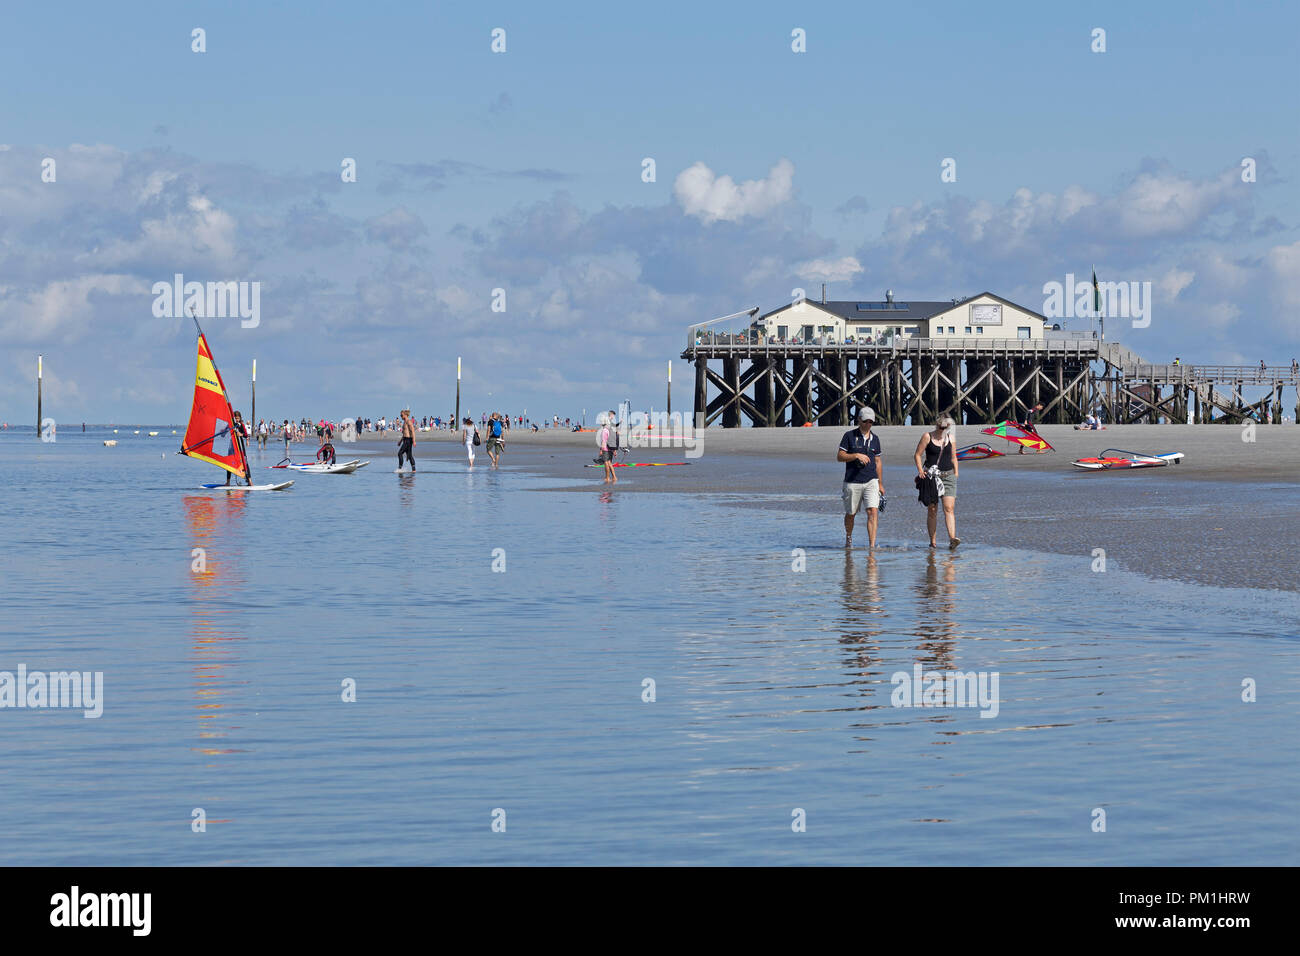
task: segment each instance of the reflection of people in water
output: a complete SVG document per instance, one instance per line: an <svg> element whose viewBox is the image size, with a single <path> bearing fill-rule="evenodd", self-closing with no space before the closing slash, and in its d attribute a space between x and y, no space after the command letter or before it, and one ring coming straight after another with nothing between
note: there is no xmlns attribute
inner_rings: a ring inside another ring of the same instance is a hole
<svg viewBox="0 0 1300 956"><path fill-rule="evenodd" d="M884 610L880 587L879 567L876 557L870 553L865 563L865 571L860 571L853 558L852 552L845 552L844 575L842 594L843 614L837 623L842 632L840 643L852 649L847 663L850 668L864 677L873 675L872 666L881 660L878 641L883 631L883 621L879 623L872 618L883 618Z"/></svg>
<svg viewBox="0 0 1300 956"><path fill-rule="evenodd" d="M956 619L956 555L952 552L945 553L928 550L924 579L914 588L920 599L918 614L918 628L916 632L921 661L934 664L943 669L951 668L956 639L960 636Z"/></svg>

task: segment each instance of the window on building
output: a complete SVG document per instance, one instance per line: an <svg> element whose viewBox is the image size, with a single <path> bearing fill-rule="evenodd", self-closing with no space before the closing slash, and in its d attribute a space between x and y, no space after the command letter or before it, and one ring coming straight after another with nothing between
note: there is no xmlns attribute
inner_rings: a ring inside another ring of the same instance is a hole
<svg viewBox="0 0 1300 956"><path fill-rule="evenodd" d="M982 335L984 332L984 327L980 326L979 326L977 327L976 328L976 334Z"/></svg>
<svg viewBox="0 0 1300 956"><path fill-rule="evenodd" d="M1017 327L1017 339L1029 339L1031 336L1031 329L1028 327Z"/></svg>
<svg viewBox="0 0 1300 956"><path fill-rule="evenodd" d="M955 327L948 327L948 332L951 336L951 334L955 334Z"/></svg>
<svg viewBox="0 0 1300 956"><path fill-rule="evenodd" d="M968 336L972 334L972 328L970 327L965 327L964 330L964 334Z"/></svg>
<svg viewBox="0 0 1300 956"><path fill-rule="evenodd" d="M789 327L784 325L777 325L777 336L781 339L787 339L789 332Z"/></svg>
<svg viewBox="0 0 1300 956"><path fill-rule="evenodd" d="M919 327L907 327L905 330L906 334L913 335L917 335L919 332Z"/></svg>
<svg viewBox="0 0 1300 956"><path fill-rule="evenodd" d="M903 328L901 327L895 327L894 330L895 334L901 335L903 332Z"/></svg>

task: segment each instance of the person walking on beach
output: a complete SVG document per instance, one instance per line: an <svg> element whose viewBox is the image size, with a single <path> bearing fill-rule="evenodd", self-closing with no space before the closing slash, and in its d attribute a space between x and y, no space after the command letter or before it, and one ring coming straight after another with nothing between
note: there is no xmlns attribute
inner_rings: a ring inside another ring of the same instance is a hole
<svg viewBox="0 0 1300 956"><path fill-rule="evenodd" d="M616 412L612 410L606 413L609 426L609 434L608 447L610 451L611 466L616 462L621 452L626 459L626 448L621 446L619 427Z"/></svg>
<svg viewBox="0 0 1300 956"><path fill-rule="evenodd" d="M499 412L494 412L489 420L488 427L487 453L493 468L498 468L500 456L504 449L504 437L503 433L504 423Z"/></svg>
<svg viewBox="0 0 1300 956"><path fill-rule="evenodd" d="M398 470L402 469L404 458L409 459L411 472L415 471L416 467L413 455L413 449L415 441L415 429L409 408L404 408L401 412L401 436L398 448Z"/></svg>
<svg viewBox="0 0 1300 956"><path fill-rule="evenodd" d="M955 519L955 489L959 465L955 452L955 443L953 438L954 420L945 414L935 422L933 430L923 435L915 451L914 459L919 477L924 480L932 467L937 469L943 485L942 504L950 550L955 550L962 540L956 536ZM928 505L927 524L930 548L937 548L936 539L938 502Z"/></svg>
<svg viewBox="0 0 1300 956"><path fill-rule="evenodd" d="M478 436L478 432L473 423L472 418L467 416L463 418L462 437L467 453L468 465L472 469L475 460L474 445Z"/></svg>
<svg viewBox="0 0 1300 956"><path fill-rule="evenodd" d="M617 479L613 465L613 453L610 448L610 435L611 431L608 416L602 414L600 427L597 434L599 453L597 461L604 466L604 478L603 482L608 484L617 483Z"/></svg>
<svg viewBox="0 0 1300 956"><path fill-rule="evenodd" d="M851 547L856 515L862 506L866 505L869 546L874 549L876 543L879 505L884 492L881 442L872 432L876 415L871 407L863 407L858 414L859 427L846 432L839 443L836 460L845 464L842 497L844 508L845 547Z"/></svg>

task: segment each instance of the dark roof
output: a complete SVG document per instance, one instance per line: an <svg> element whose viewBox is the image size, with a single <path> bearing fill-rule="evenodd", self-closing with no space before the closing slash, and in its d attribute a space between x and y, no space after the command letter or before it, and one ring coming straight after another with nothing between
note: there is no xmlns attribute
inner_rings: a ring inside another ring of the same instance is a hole
<svg viewBox="0 0 1300 956"><path fill-rule="evenodd" d="M1034 311L990 292L984 292L977 295L965 297L956 302L950 299L939 301L896 300L892 303L864 300L830 301L822 302L806 298L805 303L850 322L883 321L899 320L909 322L924 321L969 301L985 296L1049 322L1045 317ZM788 303L779 308L760 316L757 322L791 308L794 303Z"/></svg>

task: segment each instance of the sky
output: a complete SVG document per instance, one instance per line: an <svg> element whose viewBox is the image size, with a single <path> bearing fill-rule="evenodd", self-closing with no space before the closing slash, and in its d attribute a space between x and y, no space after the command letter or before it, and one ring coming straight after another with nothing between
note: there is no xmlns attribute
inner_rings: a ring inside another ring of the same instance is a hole
<svg viewBox="0 0 1300 956"><path fill-rule="evenodd" d="M1151 284L1150 327L1107 323L1107 336L1152 361L1216 364L1288 363L1300 350L1300 128L1292 90L1300 5L1280 3L914 4L283 3L225 2L9 5L0 44L0 422L33 423L36 354L44 354L45 413L63 422L183 422L193 386L195 332L189 319L159 314L155 282L257 282L257 322L209 316L202 323L237 408L247 410L251 362L258 360L258 414L277 418L447 414L453 410L457 356L463 358L462 409L579 417L630 399L635 408L662 407L667 363L673 359L679 407L689 402L690 368L679 358L688 325L747 308L775 309L801 290L835 299L943 299L989 291L1042 312L1045 284L1075 277Z"/></svg>

